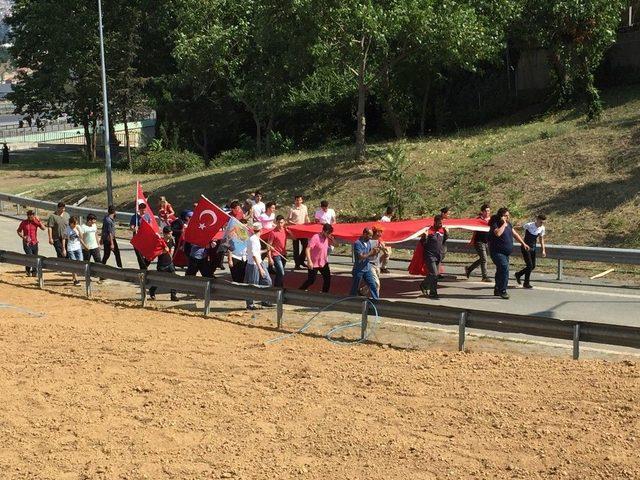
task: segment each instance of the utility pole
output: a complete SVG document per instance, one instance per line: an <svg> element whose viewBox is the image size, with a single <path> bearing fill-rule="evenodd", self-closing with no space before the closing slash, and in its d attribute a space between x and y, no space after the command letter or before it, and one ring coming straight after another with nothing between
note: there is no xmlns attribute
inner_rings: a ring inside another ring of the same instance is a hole
<svg viewBox="0 0 640 480"><path fill-rule="evenodd" d="M102 80L103 102L103 136L105 152L105 166L106 176L107 198L107 205L113 205L113 196L112 173L110 145L109 128L108 103L106 76L106 72L104 48L103 27L101 0L98 0L99 26L100 49L101 59L101 72Z"/></svg>

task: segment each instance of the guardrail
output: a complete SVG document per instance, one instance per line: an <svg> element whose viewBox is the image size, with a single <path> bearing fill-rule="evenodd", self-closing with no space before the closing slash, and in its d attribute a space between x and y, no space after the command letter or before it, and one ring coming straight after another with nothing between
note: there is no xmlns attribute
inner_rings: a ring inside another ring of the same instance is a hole
<svg viewBox="0 0 640 480"><path fill-rule="evenodd" d="M632 249L574 246L546 244L547 259L557 259L557 280L563 279L564 261L584 261L614 264L623 264L640 265L640 250ZM20 214L20 206L28 206L53 211L57 207L54 202L43 201L15 195L0 193L0 212L4 202L15 204L17 208L17 213ZM448 252L471 254L475 255L475 251L468 241L464 240L448 239L447 244ZM83 217L93 212L100 220L107 212L103 209L69 206L65 208L70 214ZM414 250L418 240L412 240L392 245L393 248ZM129 212L117 212L116 220L127 224L134 213ZM520 248L519 244L515 243L513 248Z"/></svg>
<svg viewBox="0 0 640 480"><path fill-rule="evenodd" d="M0 262L36 268L39 289L44 287L45 281L44 274L46 270L73 273L84 276L86 298L92 298L92 283L95 278L107 279L135 284L140 288L140 304L145 307L147 286L156 286L192 294L204 300L203 314L208 316L212 299L224 299L269 301L276 305L275 315L277 328L283 328L284 304L321 309L331 306L333 310L361 315L361 338L366 339L369 312L367 300L355 298L346 300L337 296L269 287L261 287L231 283L216 279L196 277L185 277L166 273L117 268L95 263L37 256L29 256L14 252L0 250ZM459 350L465 351L466 328L471 328L496 332L522 334L557 339L573 340L573 359L579 359L580 342L587 342L636 348L640 348L640 327L635 327L558 319L554 318L503 313L436 305L428 305L399 301L380 300L375 303L378 314L383 317L458 327Z"/></svg>

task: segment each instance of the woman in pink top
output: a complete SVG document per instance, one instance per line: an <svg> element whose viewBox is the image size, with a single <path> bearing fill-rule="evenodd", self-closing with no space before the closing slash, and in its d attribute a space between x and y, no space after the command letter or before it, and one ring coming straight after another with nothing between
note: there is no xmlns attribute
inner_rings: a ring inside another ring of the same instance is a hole
<svg viewBox="0 0 640 480"><path fill-rule="evenodd" d="M315 283L318 272L320 272L323 278L322 292L327 293L330 288L331 275L328 260L329 252L329 248L333 243L333 226L327 223L323 225L321 233L313 235L309 241L305 252L308 271L308 278L300 287L301 290L306 290Z"/></svg>

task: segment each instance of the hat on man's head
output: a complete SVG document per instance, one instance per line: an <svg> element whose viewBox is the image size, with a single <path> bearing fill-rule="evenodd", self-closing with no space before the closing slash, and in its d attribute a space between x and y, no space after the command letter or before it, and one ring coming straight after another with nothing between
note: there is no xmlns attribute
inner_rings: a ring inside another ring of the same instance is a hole
<svg viewBox="0 0 640 480"><path fill-rule="evenodd" d="M253 230L261 230L262 228L262 223L260 222L254 222L252 225Z"/></svg>

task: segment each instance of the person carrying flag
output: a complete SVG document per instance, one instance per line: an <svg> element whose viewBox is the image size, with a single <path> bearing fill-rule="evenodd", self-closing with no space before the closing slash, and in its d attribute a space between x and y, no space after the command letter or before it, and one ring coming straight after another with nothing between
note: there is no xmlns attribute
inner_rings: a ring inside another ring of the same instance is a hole
<svg viewBox="0 0 640 480"><path fill-rule="evenodd" d="M286 257L286 249L287 233L285 227L285 220L282 215L278 215L275 220L275 227L267 236L266 241L271 248L268 249L268 258L269 264L275 271L274 287L283 287L283 282L285 273Z"/></svg>
<svg viewBox="0 0 640 480"><path fill-rule="evenodd" d="M145 203L138 203L138 211L131 217L130 222L130 229L132 232L132 236L135 236L139 231L141 222L144 221L151 225L151 220L152 216L146 211L147 207ZM151 262L144 257L139 250L134 247L134 252L135 252L139 267L142 270L147 270Z"/></svg>
<svg viewBox="0 0 640 480"><path fill-rule="evenodd" d="M439 214L434 217L433 224L421 238L420 241L422 243L424 254L424 262L427 270L427 274L420 286L422 293L432 299L439 299L438 290L438 277L439 267L443 257L443 246L446 235L446 231L443 227L443 216Z"/></svg>
<svg viewBox="0 0 640 480"><path fill-rule="evenodd" d="M254 285L271 286L272 282L267 270L266 262L262 260L261 253L261 246L260 233L262 226L262 222L253 222L252 227L253 232L247 242L247 263L245 271L244 280L244 284ZM246 306L247 310L256 310L257 308L252 299L246 299ZM263 301L261 306L272 306L272 304Z"/></svg>
<svg viewBox="0 0 640 480"><path fill-rule="evenodd" d="M172 260L172 252L175 246L174 239L172 235L171 228L168 226L163 226L163 232L162 239L164 242L163 252L158 256L157 263L157 272L175 273L176 270ZM156 299L155 295L157 290L157 286L151 286L149 290L149 297L152 301ZM170 289L170 297L171 301L178 301L177 294L175 289Z"/></svg>

